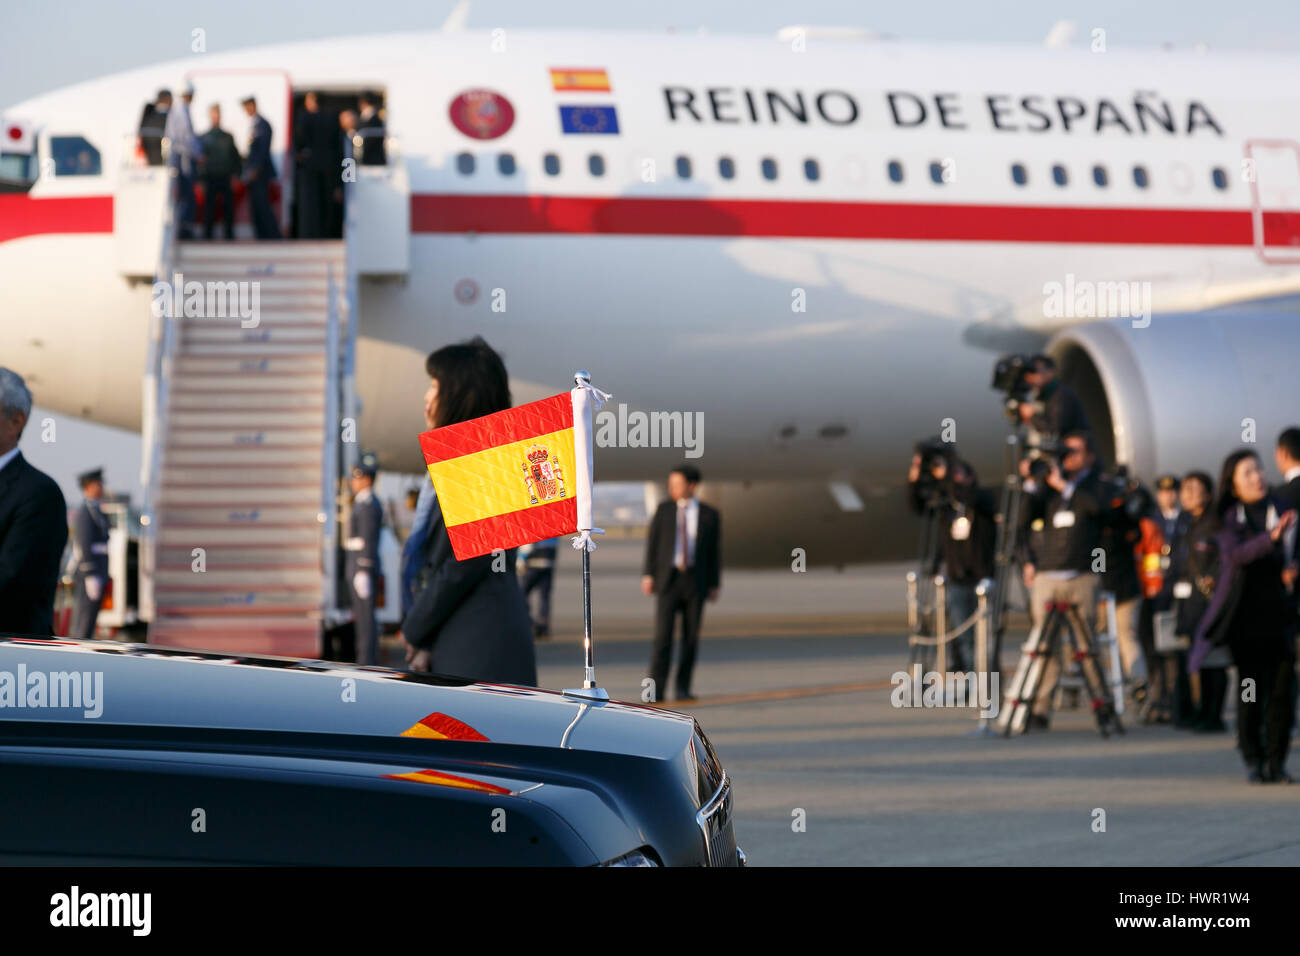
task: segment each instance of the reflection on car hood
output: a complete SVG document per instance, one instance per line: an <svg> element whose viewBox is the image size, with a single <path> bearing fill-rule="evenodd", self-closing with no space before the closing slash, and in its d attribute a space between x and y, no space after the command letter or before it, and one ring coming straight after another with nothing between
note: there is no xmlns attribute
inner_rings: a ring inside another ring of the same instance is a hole
<svg viewBox="0 0 1300 956"><path fill-rule="evenodd" d="M668 758L682 754L694 729L693 718L645 706L612 702L594 705L558 692L319 661L244 656L98 641L83 642L0 637L0 720L17 720L288 731L474 740Z"/></svg>

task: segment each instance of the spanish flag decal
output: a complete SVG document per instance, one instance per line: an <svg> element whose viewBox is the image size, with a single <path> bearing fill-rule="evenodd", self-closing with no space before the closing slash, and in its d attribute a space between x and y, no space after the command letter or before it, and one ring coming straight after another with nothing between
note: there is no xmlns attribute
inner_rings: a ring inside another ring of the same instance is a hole
<svg viewBox="0 0 1300 956"><path fill-rule="evenodd" d="M436 712L427 716L403 732L401 736L435 739L467 740L488 742L489 739L467 724L447 715Z"/></svg>
<svg viewBox="0 0 1300 956"><path fill-rule="evenodd" d="M483 417L421 433L420 442L457 561L578 531L578 463L575 458L574 399L568 392Z"/></svg>
<svg viewBox="0 0 1300 956"><path fill-rule="evenodd" d="M554 91L559 92L573 91L590 92L610 92L611 88L607 72L604 68L550 68L550 75Z"/></svg>
<svg viewBox="0 0 1300 956"><path fill-rule="evenodd" d="M401 774L386 774L386 778L483 792L504 795L508 795L513 792L507 788L477 780L434 770L424 770Z"/></svg>

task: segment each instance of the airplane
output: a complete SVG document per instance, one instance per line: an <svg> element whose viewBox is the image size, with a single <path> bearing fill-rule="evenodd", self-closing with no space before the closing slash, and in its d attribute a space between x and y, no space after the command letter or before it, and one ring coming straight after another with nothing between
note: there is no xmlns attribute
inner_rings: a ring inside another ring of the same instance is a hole
<svg viewBox="0 0 1300 956"><path fill-rule="evenodd" d="M1106 456L1144 477L1212 464L1245 439L1268 444L1300 404L1300 329L1293 302L1300 280L1300 60L1256 53L906 43L843 31L795 28L773 37L503 30L408 33L307 41L196 55L59 89L0 110L0 353L50 409L119 427L140 429L159 216L136 135L141 106L160 88L194 83L193 126L204 133L208 103L217 101L243 148L241 94L253 93L270 124L283 197L291 193L293 110L307 89L342 98L373 90L383 102L390 156L383 170L363 170L375 206L363 248L377 263L360 271L356 372L362 442L390 470L418 472L425 355L435 347L481 334L505 356L517 404L567 389L577 368L614 395L596 458L597 479L656 481L689 452L725 517L728 564L782 566L801 548L811 565L913 556L916 536L901 493L913 442L946 431L988 484L998 481L1008 424L989 378L1000 354L1048 350L1084 400ZM619 418L641 411L700 416L702 443L648 448Z"/></svg>

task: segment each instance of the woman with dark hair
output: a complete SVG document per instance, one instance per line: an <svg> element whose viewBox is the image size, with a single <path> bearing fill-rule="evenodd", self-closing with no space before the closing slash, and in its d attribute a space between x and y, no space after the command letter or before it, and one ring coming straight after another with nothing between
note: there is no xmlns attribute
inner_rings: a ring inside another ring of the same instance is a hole
<svg viewBox="0 0 1300 956"><path fill-rule="evenodd" d="M1179 489L1180 505L1189 518L1184 532L1176 537L1172 545L1170 574L1175 601L1176 633L1189 639L1195 634L1213 596L1217 570L1217 535L1222 526L1213 509L1213 479L1203 471L1192 471L1183 478ZM1198 670L1199 696L1194 710L1183 725L1199 733L1218 733L1227 730L1221 716L1227 692L1227 666L1232 662L1227 646L1218 646L1208 654ZM1179 652L1179 682L1190 682L1185 652Z"/></svg>
<svg viewBox="0 0 1300 956"><path fill-rule="evenodd" d="M428 671L486 682L535 686L537 682L531 619L515 577L515 550L458 561L454 555L440 506L435 500L424 541L421 569L416 578L414 597L400 630L406 644L406 661L411 670ZM479 336L467 342L448 346L429 354L425 367L431 382L424 401L425 422L431 430L498 412L512 406L507 373L500 356Z"/></svg>
<svg viewBox="0 0 1300 956"><path fill-rule="evenodd" d="M1296 515L1268 493L1259 459L1253 451L1243 450L1230 454L1223 464L1215 513L1221 525L1215 537L1218 553L1218 573L1211 602L1199 625L1188 663L1189 670L1199 670L1214 646L1228 645L1241 683L1238 710L1238 742L1251 782L1292 782L1285 769L1293 712L1290 689L1294 670L1294 637L1288 621L1283 559L1279 544L1285 531L1296 523Z"/></svg>

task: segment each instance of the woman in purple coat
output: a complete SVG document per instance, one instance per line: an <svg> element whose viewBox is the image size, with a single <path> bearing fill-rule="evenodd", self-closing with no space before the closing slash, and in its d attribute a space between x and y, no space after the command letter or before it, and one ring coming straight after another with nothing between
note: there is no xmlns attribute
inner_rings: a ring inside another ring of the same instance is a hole
<svg viewBox="0 0 1300 956"><path fill-rule="evenodd" d="M1216 536L1219 556L1219 569L1213 597L1198 627L1187 668L1196 671L1214 646L1228 645L1239 673L1238 740L1251 782L1292 782L1284 768L1293 716L1291 689L1295 666L1294 637L1287 612L1289 604L1280 542L1284 533L1296 522L1296 514L1268 492L1260 462L1254 451L1242 450L1229 455L1223 466L1215 512L1221 524Z"/></svg>

